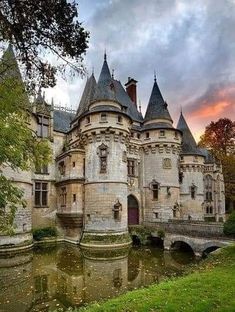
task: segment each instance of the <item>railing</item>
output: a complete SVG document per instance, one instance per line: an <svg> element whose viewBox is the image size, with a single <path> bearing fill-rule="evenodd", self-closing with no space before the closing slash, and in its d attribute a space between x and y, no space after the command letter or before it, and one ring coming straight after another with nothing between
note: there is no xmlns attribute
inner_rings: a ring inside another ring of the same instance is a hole
<svg viewBox="0 0 235 312"><path fill-rule="evenodd" d="M186 235L200 237L226 237L223 233L223 223L213 222L206 223L202 221L196 221L174 220L169 220L169 222L144 222L143 226L147 227L153 231L163 230L168 233Z"/></svg>

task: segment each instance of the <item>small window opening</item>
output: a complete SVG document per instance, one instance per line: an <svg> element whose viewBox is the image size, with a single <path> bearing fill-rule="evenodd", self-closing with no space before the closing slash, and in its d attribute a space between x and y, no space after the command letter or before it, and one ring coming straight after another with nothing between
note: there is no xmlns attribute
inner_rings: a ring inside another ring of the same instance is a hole
<svg viewBox="0 0 235 312"><path fill-rule="evenodd" d="M107 114L105 113L101 113L101 121L103 122L107 121Z"/></svg>
<svg viewBox="0 0 235 312"><path fill-rule="evenodd" d="M122 123L122 116L118 115L118 123Z"/></svg>
<svg viewBox="0 0 235 312"><path fill-rule="evenodd" d="M159 190L159 185L157 184L152 184L153 199L156 200L158 200Z"/></svg>
<svg viewBox="0 0 235 312"><path fill-rule="evenodd" d="M196 187L197 186L193 185L191 187L191 198L194 199L196 198Z"/></svg>
<svg viewBox="0 0 235 312"><path fill-rule="evenodd" d="M165 131L164 130L160 130L160 137L164 137L165 135Z"/></svg>

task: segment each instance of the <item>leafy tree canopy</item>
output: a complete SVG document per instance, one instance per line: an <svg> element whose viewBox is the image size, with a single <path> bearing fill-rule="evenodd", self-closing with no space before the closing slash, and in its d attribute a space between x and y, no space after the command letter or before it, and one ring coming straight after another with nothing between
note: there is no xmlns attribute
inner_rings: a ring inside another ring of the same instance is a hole
<svg viewBox="0 0 235 312"><path fill-rule="evenodd" d="M55 75L58 70L64 72L68 65L77 72L82 73L84 69L82 65L83 56L88 46L88 40L89 34L78 20L78 6L76 1L56 0L0 0L0 42L5 42L12 43L19 55L21 61L25 66L26 74L32 88L38 81L42 87L53 87L56 82ZM57 57L63 62L58 66L48 61L43 54L49 51Z"/></svg>
<svg viewBox="0 0 235 312"><path fill-rule="evenodd" d="M206 126L205 132L200 138L200 140L199 145L205 147L209 148L215 156L219 157L222 155L227 155L235 141L235 122L227 118L222 118L215 122L212 121L207 127Z"/></svg>
<svg viewBox="0 0 235 312"><path fill-rule="evenodd" d="M225 195L226 199L230 200L235 201L235 156L234 152L235 136L235 122L227 118L222 118L215 122L212 122L206 127L205 132L201 137L199 142L199 146L208 148L218 161L219 160L222 164L223 168L223 172L225 184Z"/></svg>

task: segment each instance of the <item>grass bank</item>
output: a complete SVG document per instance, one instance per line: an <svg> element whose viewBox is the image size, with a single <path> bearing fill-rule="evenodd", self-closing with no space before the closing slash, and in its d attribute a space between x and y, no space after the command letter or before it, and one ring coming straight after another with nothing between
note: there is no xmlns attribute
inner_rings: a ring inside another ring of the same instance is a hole
<svg viewBox="0 0 235 312"><path fill-rule="evenodd" d="M178 312L182 311L191 312L213 312L217 311L224 312L235 312L235 246L230 246L220 250L212 255L202 262L200 266L194 271L185 276L163 282L157 285L153 285L147 288L129 292L114 299L111 299L104 302L93 304L81 309L73 311L86 312L137 312L135 311Z"/></svg>

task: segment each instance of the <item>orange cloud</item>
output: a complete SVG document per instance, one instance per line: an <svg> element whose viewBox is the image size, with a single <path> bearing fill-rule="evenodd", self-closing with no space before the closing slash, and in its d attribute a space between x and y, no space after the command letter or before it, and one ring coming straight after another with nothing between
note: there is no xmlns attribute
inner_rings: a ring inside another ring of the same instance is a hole
<svg viewBox="0 0 235 312"><path fill-rule="evenodd" d="M200 107L192 112L191 115L192 118L203 118L216 117L221 115L225 110L225 109L230 107L231 106L231 102L225 100L221 100L223 101L219 101L214 103L203 104L206 106Z"/></svg>

